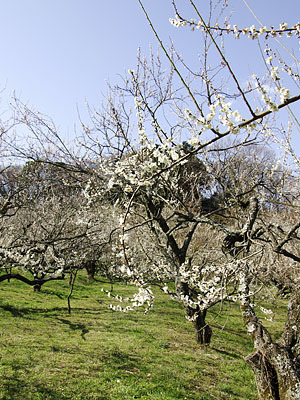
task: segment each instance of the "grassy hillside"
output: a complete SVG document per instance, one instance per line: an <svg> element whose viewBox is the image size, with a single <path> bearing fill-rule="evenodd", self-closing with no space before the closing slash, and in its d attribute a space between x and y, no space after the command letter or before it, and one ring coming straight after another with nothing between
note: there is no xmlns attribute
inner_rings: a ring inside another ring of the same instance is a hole
<svg viewBox="0 0 300 400"><path fill-rule="evenodd" d="M109 300L101 291L102 283L86 283L86 276L79 276L72 300L72 314L68 315L66 298L69 290L67 282L51 282L44 286L40 293L34 293L31 287L16 281L1 283L0 288L0 400L38 400L55 399L86 400L90 399L119 400L141 399L152 400L256 399L256 390L252 373L245 364L242 358L251 351L252 347L241 323L237 306L228 305L226 315L218 317L218 309L211 315L214 334L211 347L206 350L200 349L194 340L192 324L185 320L182 308L164 295L159 294L153 311L146 315L140 312L126 314L113 312L108 308ZM125 294L133 289L127 286L116 286L116 290Z"/></svg>

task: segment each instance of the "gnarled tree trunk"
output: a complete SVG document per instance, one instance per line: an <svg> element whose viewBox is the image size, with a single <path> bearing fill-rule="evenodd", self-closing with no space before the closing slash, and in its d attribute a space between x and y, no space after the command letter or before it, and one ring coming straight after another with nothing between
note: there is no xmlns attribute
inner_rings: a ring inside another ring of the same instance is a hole
<svg viewBox="0 0 300 400"><path fill-rule="evenodd" d="M255 376L257 386L258 394L260 400L293 400L300 399L300 379L299 370L295 361L291 356L290 351L277 343L270 343L259 347L261 348L245 358L246 361L253 371Z"/></svg>
<svg viewBox="0 0 300 400"><path fill-rule="evenodd" d="M258 395L260 400L293 400L300 399L300 340L299 336L300 330L300 299L299 288L295 288L289 304L287 318L284 331L280 341L274 343L269 333L258 318L253 308L250 303L249 294L249 281L247 264L240 274L240 291L241 309L244 321L255 348L255 352L247 356L245 360L252 369L254 373L257 385Z"/></svg>

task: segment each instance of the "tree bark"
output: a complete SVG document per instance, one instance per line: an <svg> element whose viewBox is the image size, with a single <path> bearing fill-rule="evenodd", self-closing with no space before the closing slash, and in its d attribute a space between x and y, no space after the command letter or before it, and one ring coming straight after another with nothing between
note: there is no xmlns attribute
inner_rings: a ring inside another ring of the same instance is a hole
<svg viewBox="0 0 300 400"><path fill-rule="evenodd" d="M35 284L33 287L34 292L40 292L41 290L41 286L43 285L39 284Z"/></svg>
<svg viewBox="0 0 300 400"><path fill-rule="evenodd" d="M88 278L89 281L93 281L95 280L95 276L97 267L96 266L96 262L94 261L89 261L85 263L85 268L87 272Z"/></svg>
<svg viewBox="0 0 300 400"><path fill-rule="evenodd" d="M205 322L206 313L207 311L206 310L202 311L198 310L200 311L194 312L194 320L193 322L196 333L196 341L202 345L207 346L210 344L212 335L212 330L209 325Z"/></svg>
<svg viewBox="0 0 300 400"><path fill-rule="evenodd" d="M187 316L189 320L191 320L195 329L196 337L196 341L202 345L207 346L210 344L212 335L212 330L205 320L207 312L207 310L200 310L199 306L195 308L185 305L185 311ZM181 295L190 297L190 290L189 285L185 282L177 281L176 284L177 289L177 293L180 299Z"/></svg>
<svg viewBox="0 0 300 400"><path fill-rule="evenodd" d="M281 346L277 343L271 343L264 346L259 350L247 356L245 360L254 373L256 381L259 399L260 400L293 400L300 399L300 381L299 370L293 359L291 357L289 351Z"/></svg>
<svg viewBox="0 0 300 400"><path fill-rule="evenodd" d="M245 358L245 360L254 372L258 392L259 400L293 400L300 399L300 379L299 356L299 325L300 307L298 291L292 297L289 303L288 310L288 315L284 332L280 341L274 343L268 331L259 319L250 303L249 290L249 273L246 265L240 273L240 287L241 291L240 302L244 322L251 337L254 347L256 351Z"/></svg>

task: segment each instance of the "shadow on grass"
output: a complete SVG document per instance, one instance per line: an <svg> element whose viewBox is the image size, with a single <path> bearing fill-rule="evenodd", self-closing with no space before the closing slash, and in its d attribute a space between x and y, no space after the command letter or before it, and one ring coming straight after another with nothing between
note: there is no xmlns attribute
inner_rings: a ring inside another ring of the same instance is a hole
<svg viewBox="0 0 300 400"><path fill-rule="evenodd" d="M22 307L17 308L7 304L5 305L0 305L0 309L10 312L14 317L20 317L24 318L30 314L40 314L38 315L44 314L45 317L56 317L61 315L68 314L68 307L55 307L47 309L39 308L26 307ZM72 307L72 314L79 313L83 313L89 315L98 315L101 309L93 308L83 308L77 307L79 308ZM107 310L101 310L101 313L105 312Z"/></svg>
<svg viewBox="0 0 300 400"><path fill-rule="evenodd" d="M87 329L86 325L82 324L75 324L68 320L60 318L57 318L57 320L63 323L68 325L69 326L71 330L75 331L76 330L81 330L81 337L85 340L86 340L85 336L89 331L89 329Z"/></svg>
<svg viewBox="0 0 300 400"><path fill-rule="evenodd" d="M232 352L228 352L230 351L223 350L219 348L213 347L211 347L211 349L218 353L223 354L231 358L237 359L241 359L242 358L239 354Z"/></svg>
<svg viewBox="0 0 300 400"><path fill-rule="evenodd" d="M32 313L32 309L30 308L26 308L22 309L13 307L14 306L6 305L1 305L0 308L1 308L5 311L7 311L11 313L14 317L24 318L27 315ZM32 319L28 317L26 317L29 319Z"/></svg>
<svg viewBox="0 0 300 400"><path fill-rule="evenodd" d="M107 366L116 371L116 370L120 371L120 370L124 373L129 373L129 375L131 371L139 372L143 369L147 369L145 365L137 354L121 350L121 349L116 346L108 351L106 354L102 355L101 360Z"/></svg>
<svg viewBox="0 0 300 400"><path fill-rule="evenodd" d="M49 295L57 297L61 299L65 299L67 295L56 292L53 290L45 288L44 289L43 287L42 292L38 293L42 295L44 295L42 294Z"/></svg>
<svg viewBox="0 0 300 400"><path fill-rule="evenodd" d="M1 384L0 399L7 400L16 400L33 399L33 398L37 399L62 400L66 398L51 389L45 387L43 384L31 382L29 383L21 379L15 374L15 376L3 378Z"/></svg>

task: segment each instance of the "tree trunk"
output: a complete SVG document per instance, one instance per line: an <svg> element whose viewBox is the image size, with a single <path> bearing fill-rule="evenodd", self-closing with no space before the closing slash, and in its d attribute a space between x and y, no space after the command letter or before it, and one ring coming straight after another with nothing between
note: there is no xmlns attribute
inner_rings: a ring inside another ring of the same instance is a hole
<svg viewBox="0 0 300 400"><path fill-rule="evenodd" d="M34 292L40 292L41 288L42 285L40 284L35 284L33 287Z"/></svg>
<svg viewBox="0 0 300 400"><path fill-rule="evenodd" d="M262 349L247 356L245 360L254 372L257 386L259 400L293 400L300 399L300 379L299 370L293 359L292 359L288 350L276 343L266 344Z"/></svg>
<svg viewBox="0 0 300 400"><path fill-rule="evenodd" d="M196 312L194 318L195 318L193 322L196 332L196 339L199 344L208 346L210 343L212 334L212 330L210 327L205 321L206 314L206 310L202 311L200 311Z"/></svg>
<svg viewBox="0 0 300 400"><path fill-rule="evenodd" d="M88 276L88 280L90 281L94 281L95 279L96 269L96 265L95 261L89 261L85 264L85 268L87 272Z"/></svg>
<svg viewBox="0 0 300 400"><path fill-rule="evenodd" d="M186 304L184 304L186 314L189 320L193 323L196 333L196 341L202 345L208 346L210 343L212 335L212 330L208 324L205 321L207 310L200 310L198 305L196 309ZM190 297L190 289L188 284L177 279L176 284L176 291L179 298L183 295L185 297Z"/></svg>
<svg viewBox="0 0 300 400"><path fill-rule="evenodd" d="M255 376L258 392L259 400L300 400L300 378L298 336L299 338L299 325L300 305L298 292L293 295L289 303L287 319L284 332L280 341L273 342L272 337L257 316L250 302L249 281L249 273L247 264L245 264L244 269L240 271L240 305L245 325L250 335L256 351L245 358L245 360L252 369Z"/></svg>
<svg viewBox="0 0 300 400"><path fill-rule="evenodd" d="M210 344L212 335L212 330L208 324L205 321L207 310L205 310L195 309L190 307L186 307L186 313L188 317L188 319L192 321L196 332L196 341L202 345L207 346Z"/></svg>

